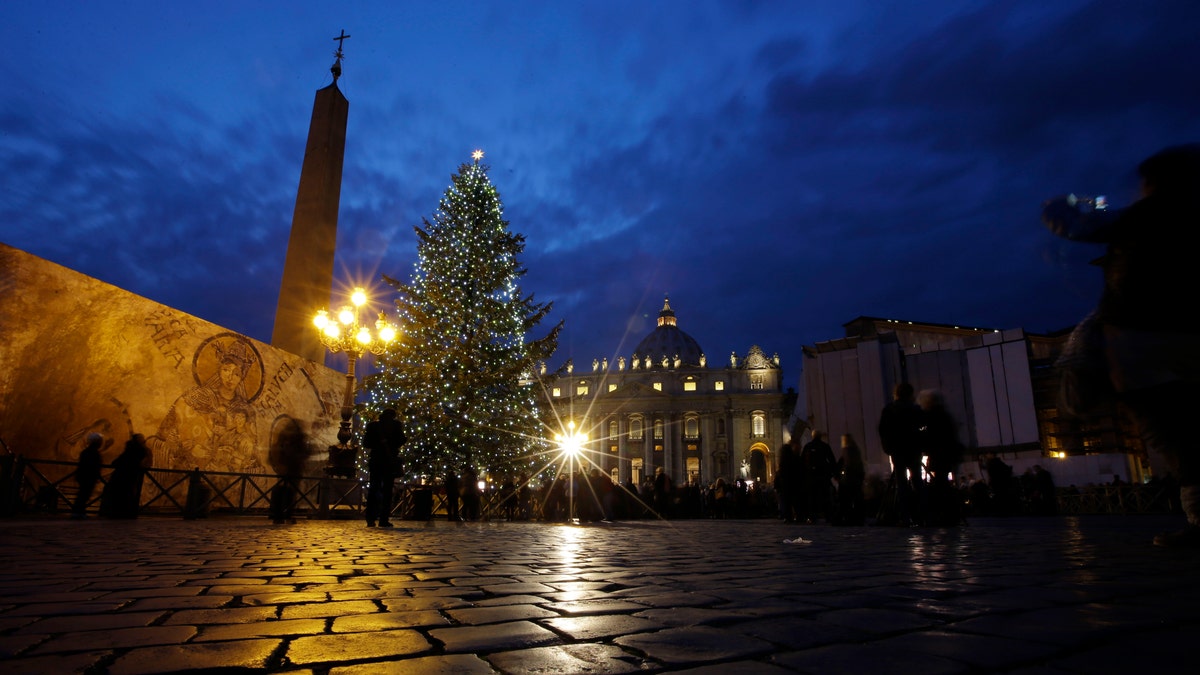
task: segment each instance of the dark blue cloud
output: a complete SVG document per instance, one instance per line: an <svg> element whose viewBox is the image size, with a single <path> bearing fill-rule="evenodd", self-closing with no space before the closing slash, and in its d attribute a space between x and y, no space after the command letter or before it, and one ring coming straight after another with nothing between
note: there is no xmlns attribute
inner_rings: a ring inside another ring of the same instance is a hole
<svg viewBox="0 0 1200 675"><path fill-rule="evenodd" d="M339 85L351 101L335 274L345 284L409 275L416 255L412 228L433 213L453 171L481 146L513 229L527 236L525 291L556 304L551 320L566 320L560 356L580 363L633 350L669 294L680 321L717 363L755 343L780 356L795 377L801 345L840 336L841 324L861 314L1036 331L1062 328L1084 313L1099 292L1094 249L1053 239L1037 223L1041 200L1068 190L1104 192L1120 203L1133 198L1136 161L1165 144L1200 139L1194 76L1200 3L1103 1L1013 2L869 3L506 3L463 14L451 6L360 4L335 13L320 3L264 4L234 20L225 9L152 5L131 13L114 8L46 6L11 7L0 37L27 50L0 55L13 80L0 100L0 168L8 177L0 203L3 241L260 339L269 335L314 91L328 84L333 34L348 29L346 73Z"/></svg>

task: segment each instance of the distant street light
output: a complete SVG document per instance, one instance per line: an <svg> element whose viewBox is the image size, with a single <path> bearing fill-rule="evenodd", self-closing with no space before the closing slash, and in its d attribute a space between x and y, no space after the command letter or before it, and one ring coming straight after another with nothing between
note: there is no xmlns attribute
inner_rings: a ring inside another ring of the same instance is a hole
<svg viewBox="0 0 1200 675"><path fill-rule="evenodd" d="M345 352L348 360L347 372L340 427L337 436L339 444L336 448L340 457L351 460L348 468L331 456L331 465L345 469L352 469L354 456L357 452L351 441L353 436L351 420L356 386L355 364L364 353L381 354L396 337L396 328L388 322L385 313L380 311L373 330L360 322L360 312L369 301L363 287L355 287L350 297L351 304L342 306L332 319L326 309L319 310L312 321L319 331L320 342L332 353Z"/></svg>
<svg viewBox="0 0 1200 675"><path fill-rule="evenodd" d="M555 440L558 445L563 456L567 457L569 469L567 477L568 493L568 518L573 520L572 514L575 510L575 502L574 498L576 474L576 463L579 456L584 450L587 439L587 433L580 431L576 431L574 421L568 421L567 434L555 434Z"/></svg>

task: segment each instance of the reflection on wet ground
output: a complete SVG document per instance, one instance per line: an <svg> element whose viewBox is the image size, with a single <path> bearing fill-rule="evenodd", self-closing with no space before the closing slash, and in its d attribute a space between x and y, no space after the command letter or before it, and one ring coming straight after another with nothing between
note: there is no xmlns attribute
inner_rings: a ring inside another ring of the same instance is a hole
<svg viewBox="0 0 1200 675"><path fill-rule="evenodd" d="M777 521L633 521L593 524L400 522L394 530L367 529L357 521L312 521L279 528L259 519L96 521L0 521L0 652L16 670L158 672L180 665L272 671L302 668L323 674L336 666L440 668L465 672L680 670L700 664L775 672L862 672L875 669L929 672L991 672L1027 668L1074 672L1111 672L1136 665L1151 646L1165 663L1184 663L1200 627L1193 610L1200 595L1199 552L1159 550L1148 545L1154 532L1179 525L1177 519L1156 516L979 519L957 529L924 529L785 525ZM786 544L799 535L811 544Z"/></svg>

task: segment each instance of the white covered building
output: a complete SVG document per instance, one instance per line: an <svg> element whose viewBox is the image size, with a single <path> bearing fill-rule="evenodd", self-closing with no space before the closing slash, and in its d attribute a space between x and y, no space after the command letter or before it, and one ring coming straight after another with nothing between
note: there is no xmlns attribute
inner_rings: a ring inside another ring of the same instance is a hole
<svg viewBox="0 0 1200 675"><path fill-rule="evenodd" d="M1057 381L1052 364L1067 334L1035 335L1020 329L999 330L863 317L844 324L846 336L804 347L803 385L795 416L803 425L826 431L836 451L840 434L851 433L864 451L869 473L886 477L891 466L879 443L877 426L881 410L890 400L895 383L906 380L917 390L940 389L949 410L959 425L959 436L969 450L959 473L962 479L987 479L981 468L986 455L996 454L1019 474L1038 463L1049 469L1058 486L1108 483L1117 474L1127 481L1140 482L1151 466L1133 432L1114 410L1084 421L1062 418L1054 406Z"/></svg>

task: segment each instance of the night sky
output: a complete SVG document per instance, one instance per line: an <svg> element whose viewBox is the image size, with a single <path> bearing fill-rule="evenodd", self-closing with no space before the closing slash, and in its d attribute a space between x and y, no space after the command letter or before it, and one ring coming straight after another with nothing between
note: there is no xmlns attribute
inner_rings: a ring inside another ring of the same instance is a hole
<svg viewBox="0 0 1200 675"><path fill-rule="evenodd" d="M755 344L782 357L788 387L798 382L802 346L842 336L842 324L860 315L1036 332L1066 328L1088 311L1099 295L1098 248L1054 239L1038 221L1042 200L1061 193L1106 194L1117 207L1136 198L1136 163L1163 146L1200 140L1200 1L974 1L548 2L13 2L0 3L0 60L7 84L0 98L0 241L263 341L269 341L314 92L330 83L336 34L348 32L341 89L351 101L334 284L369 283L382 293L381 273L408 280L417 254L413 228L432 215L456 168L481 147L513 230L526 236L524 291L555 305L550 319L567 322L553 366L569 358L589 371L592 358L630 354L669 295L680 324L718 366Z"/></svg>

